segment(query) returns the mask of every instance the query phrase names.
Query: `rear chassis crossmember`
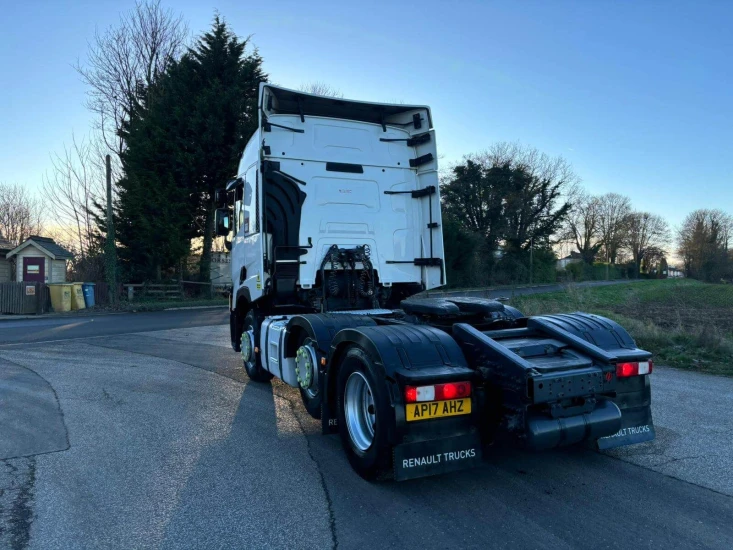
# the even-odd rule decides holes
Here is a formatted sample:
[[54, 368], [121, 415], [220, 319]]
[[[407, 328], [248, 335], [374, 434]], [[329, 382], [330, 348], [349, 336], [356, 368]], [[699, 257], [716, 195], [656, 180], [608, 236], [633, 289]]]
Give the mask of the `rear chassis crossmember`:
[[[497, 439], [509, 439], [530, 450], [542, 450], [586, 442], [603, 449], [644, 442], [655, 438], [651, 414], [649, 376], [617, 378], [616, 363], [648, 360], [651, 354], [636, 347], [633, 341], [619, 325], [605, 318], [577, 313], [569, 315], [514, 319], [510, 329], [483, 332], [468, 323], [455, 323], [452, 327], [452, 341], [458, 344], [466, 361], [465, 365], [444, 365], [439, 368], [397, 369], [392, 393], [395, 412], [394, 467], [396, 479], [400, 480], [453, 471], [473, 466], [481, 460], [483, 445]], [[405, 422], [404, 387], [441, 383], [468, 379], [473, 384], [472, 415], [415, 422]]]

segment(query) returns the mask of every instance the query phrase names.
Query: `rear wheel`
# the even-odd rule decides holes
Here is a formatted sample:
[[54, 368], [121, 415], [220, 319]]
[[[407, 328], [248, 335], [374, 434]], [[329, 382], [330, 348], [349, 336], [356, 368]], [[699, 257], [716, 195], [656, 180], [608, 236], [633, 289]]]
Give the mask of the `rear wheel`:
[[319, 387], [319, 377], [317, 357], [315, 344], [309, 337], [304, 336], [302, 341], [296, 352], [295, 363], [296, 361], [296, 375], [298, 380], [300, 393], [304, 406], [309, 414], [316, 419], [321, 419], [321, 412], [322, 398]]
[[257, 382], [268, 382], [274, 376], [259, 365], [259, 359], [258, 355], [255, 351], [256, 343], [256, 336], [259, 331], [260, 324], [255, 310], [251, 309], [247, 314], [245, 318], [240, 347], [245, 370], [250, 379]]
[[350, 464], [359, 475], [368, 480], [388, 479], [392, 473], [392, 447], [387, 440], [387, 428], [390, 416], [386, 386], [379, 376], [372, 360], [361, 348], [354, 346], [347, 350], [338, 373], [338, 419], [340, 436]]

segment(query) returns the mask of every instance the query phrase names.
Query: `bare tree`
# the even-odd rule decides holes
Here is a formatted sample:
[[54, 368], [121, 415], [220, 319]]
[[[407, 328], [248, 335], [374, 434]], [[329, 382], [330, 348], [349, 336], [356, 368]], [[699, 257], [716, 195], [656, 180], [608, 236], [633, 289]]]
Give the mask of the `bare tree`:
[[43, 210], [41, 201], [30, 194], [26, 188], [17, 184], [8, 184], [0, 183], [0, 234], [16, 246], [32, 235], [39, 235], [43, 230]]
[[657, 278], [660, 275], [659, 271], [661, 271], [661, 266], [666, 260], [666, 253], [663, 249], [652, 246], [647, 249], [642, 263], [645, 273], [652, 275], [656, 271]]
[[72, 145], [64, 148], [63, 153], [53, 155], [51, 159], [53, 167], [50, 174], [46, 174], [43, 179], [43, 186], [49, 208], [50, 216], [55, 223], [57, 239], [70, 246], [83, 261], [92, 244], [95, 231], [95, 224], [92, 212], [94, 202], [103, 203], [105, 196], [105, 188], [104, 167], [93, 143], [89, 141], [78, 140], [72, 135]]
[[344, 94], [336, 88], [322, 81], [315, 81], [310, 83], [302, 84], [299, 88], [300, 91], [311, 94], [329, 97], [339, 98], [343, 98]]
[[632, 255], [636, 266], [636, 275], [639, 275], [642, 263], [649, 252], [653, 250], [659, 250], [664, 251], [669, 243], [671, 238], [669, 227], [666, 221], [660, 216], [652, 214], [648, 212], [633, 212], [626, 216], [626, 234], [625, 243]]
[[584, 194], [576, 195], [576, 199], [569, 212], [567, 220], [567, 238], [573, 242], [585, 263], [592, 265], [603, 243], [601, 236], [600, 211], [600, 198]]
[[605, 253], [605, 257], [606, 261], [614, 265], [617, 261], [619, 250], [623, 243], [625, 235], [627, 217], [631, 211], [631, 202], [628, 197], [615, 193], [608, 193], [599, 197], [598, 212], [600, 237]]
[[[445, 217], [467, 232], [481, 236], [483, 257], [488, 265], [487, 273], [492, 280], [494, 264], [503, 263], [504, 275], [510, 280], [519, 280], [532, 273], [534, 252], [538, 248], [547, 249], [554, 243], [552, 238], [564, 223], [571, 205], [564, 197], [568, 187], [575, 184], [577, 177], [568, 163], [561, 158], [553, 159], [533, 149], [510, 144], [500, 144], [480, 153], [464, 156], [463, 160], [441, 175], [442, 206]], [[525, 259], [529, 259], [529, 271], [525, 265]], [[502, 255], [496, 255], [501, 246]], [[501, 256], [501, 262], [494, 261]]]
[[533, 147], [524, 145], [518, 142], [498, 142], [485, 151], [473, 156], [474, 160], [485, 166], [499, 166], [508, 164], [514, 167], [524, 168], [531, 176], [557, 184], [558, 188], [562, 190], [562, 195], [572, 203], [575, 197], [584, 192], [580, 189], [580, 178], [575, 172], [570, 162], [561, 156], [552, 157]]
[[[574, 199], [580, 194], [580, 179], [569, 162], [561, 156], [552, 157], [533, 147], [516, 142], [498, 142], [483, 152], [465, 157], [463, 161], [470, 160], [487, 170], [506, 167], [526, 173], [529, 177], [528, 187], [518, 193], [512, 193], [521, 201], [530, 201], [521, 208], [522, 212], [507, 216], [507, 224], [516, 226], [517, 230], [508, 232], [517, 234], [515, 239], [508, 235], [506, 241], [518, 240], [522, 249], [528, 249], [542, 235], [553, 233], [561, 227]], [[511, 205], [516, 201], [508, 201], [506, 210], [512, 210]]]
[[163, 9], [160, 0], [143, 0], [137, 2], [132, 10], [122, 15], [118, 24], [101, 33], [97, 31], [89, 44], [86, 63], [77, 62], [76, 68], [83, 80], [89, 87], [87, 107], [98, 116], [97, 127], [101, 138], [109, 150], [119, 157], [125, 146], [120, 130], [139, 100], [141, 91], [149, 87], [173, 59], [178, 59], [182, 53], [189, 35], [188, 27], [181, 15], [175, 16], [171, 9]]
[[733, 234], [733, 217], [719, 209], [710, 210], [706, 209], [701, 209], [688, 214], [678, 232], [678, 253], [683, 259], [687, 276], [712, 281], [719, 280], [726, 275], [730, 261], [729, 251]]

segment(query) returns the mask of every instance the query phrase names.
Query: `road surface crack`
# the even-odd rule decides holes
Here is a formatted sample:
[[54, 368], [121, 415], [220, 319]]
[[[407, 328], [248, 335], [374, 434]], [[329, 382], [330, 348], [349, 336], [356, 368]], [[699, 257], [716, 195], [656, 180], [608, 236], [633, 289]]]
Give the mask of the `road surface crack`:
[[332, 542], [332, 549], [335, 550], [339, 547], [336, 528], [336, 521], [333, 503], [320, 462], [316, 457], [312, 448], [310, 439], [302, 422], [298, 414], [295, 409], [295, 404], [288, 398], [280, 394], [273, 391], [274, 395], [284, 400], [288, 405], [294, 418], [298, 424], [299, 428], [305, 439], [307, 451], [310, 458], [314, 464], [319, 475], [321, 487], [325, 496], [329, 521], [329, 526]]
[[699, 455], [695, 456], [688, 456], [673, 458], [670, 459], [659, 463], [652, 464], [653, 467], [658, 467], [670, 464], [675, 462], [684, 460], [697, 459], [702, 457], [702, 455]]

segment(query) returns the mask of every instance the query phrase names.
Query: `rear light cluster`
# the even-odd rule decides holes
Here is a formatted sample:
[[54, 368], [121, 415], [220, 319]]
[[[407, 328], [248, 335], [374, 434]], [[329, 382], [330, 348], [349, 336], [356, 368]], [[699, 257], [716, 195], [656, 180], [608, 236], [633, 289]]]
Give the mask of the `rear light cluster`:
[[625, 378], [635, 376], [651, 374], [653, 369], [653, 363], [650, 359], [649, 361], [639, 362], [630, 362], [618, 363], [616, 367], [617, 378]]
[[405, 402], [410, 403], [430, 401], [436, 401], [465, 398], [471, 395], [471, 382], [455, 382], [449, 383], [415, 387], [410, 385], [405, 388]]

